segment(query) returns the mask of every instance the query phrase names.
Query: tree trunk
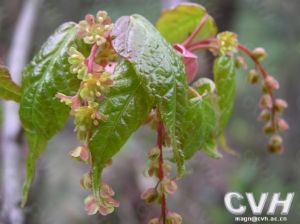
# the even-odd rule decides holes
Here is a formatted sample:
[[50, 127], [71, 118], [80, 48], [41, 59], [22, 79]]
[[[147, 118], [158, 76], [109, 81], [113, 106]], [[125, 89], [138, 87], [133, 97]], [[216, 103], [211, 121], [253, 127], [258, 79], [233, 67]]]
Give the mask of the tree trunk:
[[[21, 145], [16, 141], [20, 132], [21, 127], [18, 115], [18, 104], [14, 102], [4, 102], [4, 119], [2, 135], [2, 142], [1, 146], [2, 150], [3, 177], [2, 182], [3, 201], [2, 210], [2, 216], [5, 223], [10, 224], [20, 224], [24, 223], [24, 214], [19, 206], [21, 198], [21, 186], [22, 186], [20, 174], [21, 173], [20, 164], [23, 164], [21, 160]], [[8, 55], [7, 63], [14, 81], [20, 84], [21, 80], [21, 72], [26, 63], [32, 37], [34, 25], [37, 19], [36, 18], [39, 7], [41, 3], [41, 0], [27, 0], [24, 4], [19, 16], [16, 26], [11, 46]]]

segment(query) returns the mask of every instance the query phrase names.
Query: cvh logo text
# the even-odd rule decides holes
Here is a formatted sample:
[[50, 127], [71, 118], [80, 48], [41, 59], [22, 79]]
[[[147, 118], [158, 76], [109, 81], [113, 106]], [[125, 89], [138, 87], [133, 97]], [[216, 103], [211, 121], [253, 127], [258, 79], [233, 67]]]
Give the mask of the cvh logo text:
[[[229, 192], [224, 196], [224, 201], [226, 208], [231, 214], [236, 215], [244, 215], [249, 208], [253, 215], [261, 215], [265, 210], [267, 215], [274, 215], [276, 211], [280, 215], [284, 216], [288, 215], [291, 207], [294, 196], [294, 193], [287, 193], [286, 197], [282, 197], [280, 193], [272, 193], [274, 194], [266, 193], [262, 193], [258, 199], [255, 199], [253, 193], [245, 193], [245, 195], [238, 192]], [[270, 201], [270, 203], [266, 207], [266, 201]]]

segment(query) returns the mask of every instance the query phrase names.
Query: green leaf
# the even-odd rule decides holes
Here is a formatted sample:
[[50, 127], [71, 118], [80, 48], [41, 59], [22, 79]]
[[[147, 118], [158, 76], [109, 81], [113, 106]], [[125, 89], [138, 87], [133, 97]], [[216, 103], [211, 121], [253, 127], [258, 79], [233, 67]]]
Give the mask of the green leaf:
[[43, 151], [47, 143], [64, 125], [69, 114], [69, 108], [63, 104], [54, 96], [59, 92], [69, 95], [75, 94], [79, 86], [79, 80], [77, 80], [76, 75], [70, 73], [70, 66], [68, 62], [68, 50], [73, 46], [83, 51], [87, 48], [77, 39], [76, 35], [77, 31], [75, 23], [65, 23], [59, 27], [56, 31], [47, 41], [28, 66], [23, 70], [22, 90], [23, 92], [20, 104], [20, 116], [22, 124], [25, 130], [29, 145], [29, 151], [26, 163], [26, 177], [23, 189], [23, 206], [27, 198], [28, 191], [34, 172], [35, 162]]
[[28, 140], [29, 149], [26, 160], [26, 175], [22, 191], [22, 202], [21, 206], [24, 207], [26, 203], [28, 196], [28, 194], [32, 180], [34, 176], [35, 170], [35, 161], [37, 160], [44, 150], [47, 144], [48, 140], [42, 136], [40, 136], [36, 134], [26, 133], [26, 136]]
[[152, 24], [140, 15], [122, 16], [115, 24], [112, 32], [113, 38], [113, 45], [116, 51], [122, 56], [130, 61], [133, 65], [134, 69], [140, 80], [143, 87], [154, 101], [155, 105], [159, 108], [162, 120], [167, 130], [171, 137], [174, 156], [178, 166], [179, 175], [182, 175], [183, 171], [184, 156], [181, 149], [178, 145], [176, 134], [176, 117], [180, 115], [187, 102], [187, 83], [185, 75], [185, 70], [180, 56], [173, 48], [160, 34]]
[[12, 101], [20, 102], [21, 96], [21, 89], [17, 84], [12, 81], [11, 76], [7, 67], [0, 65], [0, 98], [7, 100], [14, 100]]
[[99, 198], [98, 192], [100, 180], [100, 173], [107, 163], [120, 149], [128, 139], [133, 132], [143, 123], [150, 112], [152, 108], [153, 103], [149, 98], [139, 79], [137, 77], [133, 68], [129, 62], [123, 60], [117, 67], [113, 75], [113, 84], [109, 89], [104, 100], [100, 105], [100, 112], [108, 116], [107, 121], [101, 122], [98, 128], [94, 132], [90, 141], [89, 146], [92, 155], [93, 163], [93, 170], [92, 174], [94, 195]]
[[181, 120], [181, 130], [183, 138], [183, 144], [185, 159], [190, 159], [198, 150], [202, 149], [208, 155], [214, 158], [220, 158], [221, 155], [217, 152], [214, 142], [214, 136], [217, 119], [214, 106], [213, 105], [211, 95], [207, 95], [201, 99], [195, 98], [190, 99], [189, 103], [185, 109], [185, 112]]
[[214, 73], [214, 80], [216, 84], [216, 89], [218, 97], [219, 114], [219, 118], [217, 135], [218, 137], [227, 124], [231, 114], [233, 108], [235, 96], [235, 61], [234, 57], [231, 57], [223, 55], [216, 59], [214, 63], [213, 69]]
[[[197, 4], [183, 3], [173, 8], [165, 10], [157, 22], [156, 27], [167, 40], [172, 44], [177, 43], [181, 43], [192, 33], [199, 23], [204, 15], [207, 13], [206, 9], [202, 6]], [[205, 24], [199, 33], [194, 40], [198, 40], [203, 38], [215, 36], [217, 33], [217, 28], [215, 22], [210, 15]]]

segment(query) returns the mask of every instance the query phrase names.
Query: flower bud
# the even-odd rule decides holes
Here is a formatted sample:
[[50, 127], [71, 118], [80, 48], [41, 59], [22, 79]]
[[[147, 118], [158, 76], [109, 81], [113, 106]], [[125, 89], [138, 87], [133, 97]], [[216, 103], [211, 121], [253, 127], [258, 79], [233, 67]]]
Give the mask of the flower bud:
[[154, 202], [157, 198], [158, 200], [158, 194], [155, 188], [150, 188], [148, 189], [141, 194], [141, 199], [147, 202], [148, 203]]
[[172, 167], [170, 163], [164, 162], [163, 167], [164, 174], [167, 176], [168, 175], [169, 175], [172, 169]]
[[279, 83], [274, 77], [270, 76], [268, 76], [265, 80], [264, 85], [265, 85], [267, 89], [272, 89], [270, 90], [274, 89], [278, 89], [279, 87]]
[[148, 158], [151, 160], [155, 160], [159, 157], [160, 153], [160, 149], [157, 147], [155, 147], [151, 149], [148, 153]]
[[85, 17], [85, 19], [89, 25], [94, 25], [95, 23], [95, 17], [93, 15], [89, 14], [88, 13]]
[[168, 212], [166, 219], [166, 223], [169, 224], [181, 224], [182, 222], [182, 218], [178, 213], [172, 212]]
[[274, 153], [278, 153], [283, 151], [282, 140], [282, 139], [279, 135], [275, 135], [271, 137], [269, 141], [268, 147], [269, 151]]
[[178, 187], [175, 181], [174, 180], [170, 180], [166, 182], [165, 188], [167, 192], [171, 194], [175, 192], [177, 192], [175, 191], [179, 188]]
[[106, 183], [102, 183], [101, 186], [100, 190], [100, 194], [102, 198], [108, 198], [115, 195], [115, 193], [111, 187], [107, 184]]
[[249, 83], [254, 84], [258, 83], [259, 79], [259, 74], [257, 70], [255, 69], [251, 69], [249, 72], [248, 76], [247, 78]]
[[270, 90], [263, 84], [261, 90], [263, 94], [269, 94]]
[[58, 93], [54, 96], [59, 99], [60, 99], [60, 102], [62, 102], [66, 104], [68, 106], [73, 110], [75, 110], [81, 106], [81, 104], [80, 99], [78, 95], [72, 96], [67, 96], [61, 93]]
[[148, 175], [151, 176], [156, 176], [158, 175], [158, 171], [159, 165], [157, 161], [154, 161], [150, 163], [148, 170]]
[[285, 130], [289, 129], [289, 125], [288, 124], [284, 119], [280, 118], [279, 118], [277, 122], [277, 126], [279, 131], [287, 131]]
[[168, 179], [166, 179], [159, 184], [161, 184], [160, 188], [162, 193], [167, 193], [171, 194], [175, 192], [176, 192], [177, 188], [178, 188], [176, 182], [174, 180]]
[[259, 120], [264, 121], [270, 121], [271, 117], [271, 114], [269, 110], [265, 109], [260, 113], [259, 118]]
[[70, 152], [70, 155], [72, 158], [81, 160], [85, 162], [88, 162], [90, 155], [90, 153], [88, 149], [85, 145], [80, 145], [82, 146], [79, 146]]
[[87, 210], [88, 215], [93, 215], [97, 213], [98, 211], [98, 207], [95, 197], [93, 195], [89, 195], [87, 198], [86, 197], [84, 201], [85, 207], [86, 212]]
[[106, 197], [108, 198], [102, 198], [103, 202], [103, 205], [107, 207], [119, 207], [120, 203], [116, 200], [111, 197]]
[[281, 112], [288, 107], [288, 105], [286, 101], [281, 99], [276, 99], [275, 102], [275, 109], [277, 112]]
[[243, 57], [239, 56], [236, 58], [236, 67], [239, 68], [244, 68], [242, 69], [246, 70], [248, 66], [247, 63]]
[[103, 23], [107, 18], [108, 16], [106, 11], [98, 11], [96, 16], [97, 20], [99, 23]]
[[99, 208], [99, 213], [104, 216], [105, 216], [112, 213], [114, 211], [114, 207], [112, 206], [108, 206], [100, 205]]
[[92, 187], [92, 183], [91, 176], [90, 172], [89, 172], [85, 174], [81, 177], [80, 182], [80, 184], [83, 189], [91, 189]]
[[271, 134], [275, 132], [275, 128], [273, 127], [272, 122], [268, 122], [263, 128], [263, 132], [266, 134]]
[[155, 218], [151, 219], [148, 223], [149, 224], [161, 224], [159, 218]]
[[267, 54], [264, 48], [255, 48], [252, 53], [253, 53], [253, 56], [259, 61], [263, 60], [267, 55]]
[[272, 99], [270, 95], [266, 94], [264, 94], [261, 98], [259, 102], [259, 104], [260, 108], [267, 109], [271, 109], [273, 104], [272, 101]]

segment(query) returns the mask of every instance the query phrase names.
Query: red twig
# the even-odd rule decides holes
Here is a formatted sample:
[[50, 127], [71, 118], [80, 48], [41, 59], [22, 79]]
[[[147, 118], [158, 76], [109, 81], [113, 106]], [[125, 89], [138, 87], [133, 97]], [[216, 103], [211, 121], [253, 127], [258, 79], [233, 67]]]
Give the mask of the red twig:
[[[157, 124], [157, 147], [158, 147], [160, 151], [159, 162], [159, 169], [158, 173], [159, 181], [162, 182], [164, 178], [164, 174], [163, 165], [164, 162], [163, 157], [163, 153], [162, 149], [163, 147], [164, 129], [163, 123], [160, 120]], [[166, 198], [164, 193], [162, 191], [161, 202], [161, 216], [164, 224], [166, 223], [166, 202]]]
[[195, 37], [199, 32], [202, 28], [207, 20], [209, 16], [208, 14], [205, 14], [202, 18], [198, 25], [192, 33], [182, 44], [184, 47], [188, 47], [188, 46]]

